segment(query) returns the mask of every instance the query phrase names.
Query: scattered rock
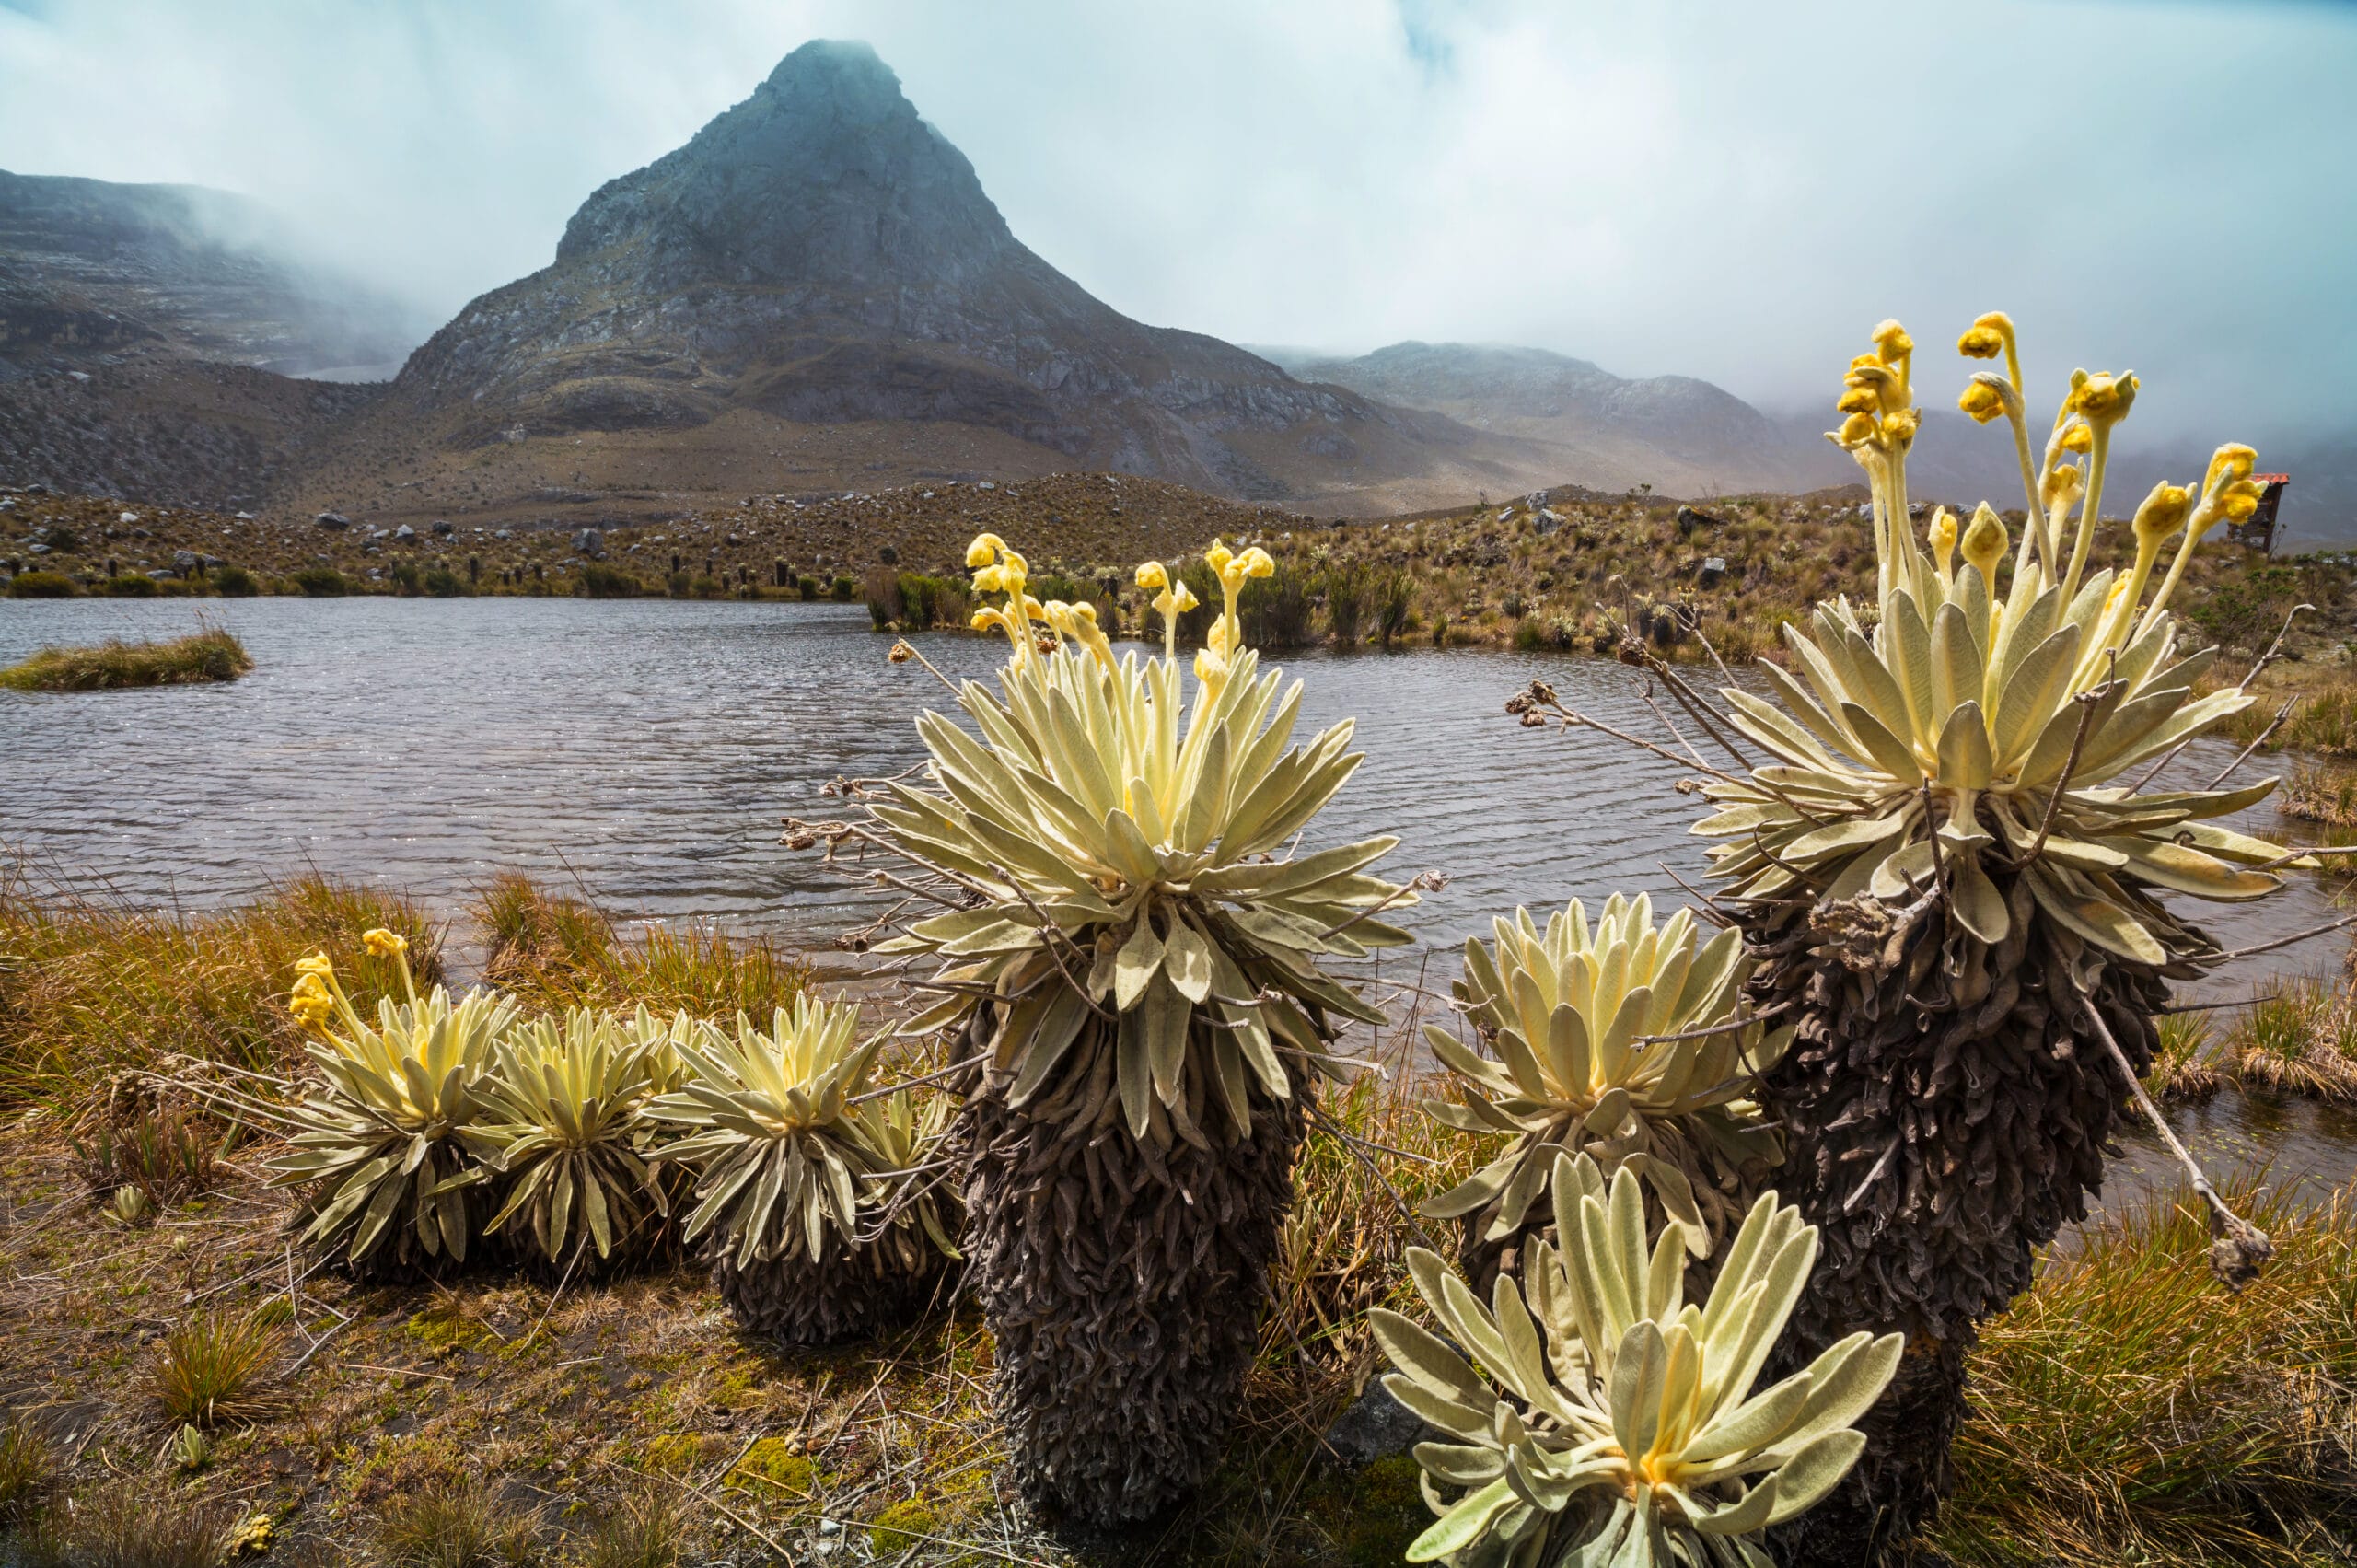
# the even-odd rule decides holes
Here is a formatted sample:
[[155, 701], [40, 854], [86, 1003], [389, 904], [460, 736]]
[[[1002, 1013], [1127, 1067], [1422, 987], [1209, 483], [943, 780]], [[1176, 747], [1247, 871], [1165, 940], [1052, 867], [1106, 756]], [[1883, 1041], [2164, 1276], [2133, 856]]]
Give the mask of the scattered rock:
[[137, 513], [126, 510], [120, 513], [118, 521], [122, 524], [126, 525], [135, 524], [140, 520]]
[[1705, 587], [1716, 587], [1724, 578], [1728, 565], [1724, 558], [1713, 556], [1705, 559], [1701, 564], [1698, 579], [1699, 586]]
[[1698, 528], [1719, 528], [1724, 526], [1724, 520], [1682, 504], [1677, 510], [1675, 520], [1678, 530], [1681, 536], [1689, 534]]
[[599, 529], [585, 528], [576, 531], [572, 537], [572, 548], [575, 552], [595, 559], [603, 559], [604, 548], [602, 533]]
[[1370, 1381], [1364, 1394], [1332, 1423], [1323, 1440], [1334, 1462], [1346, 1469], [1357, 1470], [1384, 1458], [1409, 1453], [1417, 1443], [1443, 1436], [1391, 1396], [1378, 1378]]
[[350, 528], [351, 520], [343, 514], [332, 512], [324, 512], [315, 517], [315, 524], [318, 528], [333, 531], [341, 531]]
[[410, 525], [404, 522], [395, 529], [392, 536], [398, 541], [410, 541], [416, 538], [415, 529]]
[[1550, 508], [1542, 507], [1537, 513], [1534, 519], [1534, 532], [1542, 537], [1551, 535], [1562, 526], [1564, 520], [1562, 515]]
[[176, 551], [173, 559], [173, 567], [177, 573], [185, 574], [197, 568], [200, 564], [200, 558], [195, 552], [185, 550]]
[[447, 519], [436, 519], [431, 525], [431, 532], [437, 537], [448, 537], [454, 533], [454, 525]]

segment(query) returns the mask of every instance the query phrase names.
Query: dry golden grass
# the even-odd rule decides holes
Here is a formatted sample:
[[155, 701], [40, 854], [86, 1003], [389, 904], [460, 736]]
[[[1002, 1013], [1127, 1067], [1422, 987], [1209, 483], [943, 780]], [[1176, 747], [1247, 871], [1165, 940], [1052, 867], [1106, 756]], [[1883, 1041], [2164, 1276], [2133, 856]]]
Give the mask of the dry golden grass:
[[0, 670], [0, 688], [48, 691], [85, 691], [234, 680], [253, 669], [253, 661], [240, 641], [227, 631], [212, 627], [167, 642], [126, 643], [116, 639], [95, 646], [73, 648], [44, 647], [17, 665]]

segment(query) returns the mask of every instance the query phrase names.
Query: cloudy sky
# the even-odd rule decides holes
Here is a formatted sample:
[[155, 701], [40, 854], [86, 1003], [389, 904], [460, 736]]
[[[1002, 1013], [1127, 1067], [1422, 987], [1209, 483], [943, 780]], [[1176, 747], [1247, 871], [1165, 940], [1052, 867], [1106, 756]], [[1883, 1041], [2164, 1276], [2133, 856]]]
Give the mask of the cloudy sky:
[[547, 263], [567, 215], [597, 184], [674, 147], [810, 36], [865, 37], [898, 72], [917, 108], [968, 154], [1019, 237], [1105, 300], [1137, 318], [1245, 341], [1356, 351], [1408, 337], [1538, 343], [1620, 372], [1699, 374], [1773, 408], [1820, 400], [1872, 322], [1889, 314], [1943, 343], [1982, 308], [2008, 308], [2026, 331], [2034, 376], [2085, 366], [2142, 371], [2146, 436], [2349, 429], [2357, 382], [2357, 6], [2279, 0], [1988, 0], [1942, 6], [1724, 3], [1641, 6], [1531, 0], [1218, 0], [1152, 8], [1085, 0], [626, 3], [622, 0], [0, 0], [0, 168], [240, 190], [289, 212], [321, 251], [444, 318], [472, 295]]

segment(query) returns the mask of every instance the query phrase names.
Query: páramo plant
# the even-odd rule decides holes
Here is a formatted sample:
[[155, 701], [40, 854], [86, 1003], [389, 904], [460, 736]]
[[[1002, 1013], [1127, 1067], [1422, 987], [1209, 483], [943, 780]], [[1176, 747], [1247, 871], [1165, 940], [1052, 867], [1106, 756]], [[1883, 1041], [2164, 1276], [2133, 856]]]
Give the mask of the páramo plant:
[[[2014, 435], [2028, 509], [2018, 543], [1985, 503], [1963, 524], [1935, 509], [1919, 540], [1908, 500], [1906, 461], [1917, 429], [1907, 332], [1887, 321], [1849, 370], [1835, 440], [1861, 463], [1872, 489], [1878, 595], [1870, 611], [1838, 599], [1785, 632], [1792, 669], [1760, 667], [1777, 700], [1728, 691], [1733, 721], [1771, 761], [1705, 788], [1718, 812], [1700, 825], [1759, 965], [1747, 986], [1754, 1007], [1791, 1010], [1796, 1040], [1762, 1082], [1761, 1101], [1793, 1147], [1776, 1183], [1826, 1237], [1828, 1260], [1794, 1321], [1799, 1354], [1863, 1327], [1908, 1334], [1907, 1368], [1870, 1424], [1875, 1440], [1852, 1487], [1811, 1518], [1801, 1557], [1861, 1562], [1913, 1534], [1936, 1510], [1975, 1326], [2029, 1285], [2033, 1249], [2085, 1212], [2135, 1074], [2148, 1065], [2169, 980], [2196, 976], [2221, 950], [2161, 900], [2170, 891], [2217, 900], [2265, 897], [2296, 856], [2220, 823], [2273, 789], [2273, 779], [2245, 787], [2154, 787], [2178, 749], [2253, 701], [2240, 687], [2198, 695], [2213, 654], [2184, 650], [2169, 602], [2202, 535], [2257, 505], [2249, 447], [2220, 447], [2199, 486], [2156, 485], [2137, 508], [2127, 569], [2087, 573], [2112, 435], [2139, 389], [2135, 376], [2074, 372], [2038, 461], [2033, 459], [2013, 323], [1990, 314], [1963, 334], [1962, 353], [2006, 365], [1973, 377], [1960, 406], [1982, 424], [2004, 416]], [[2244, 1271], [2265, 1242], [2217, 1207], [2226, 1271]]]
[[775, 1013], [766, 1033], [739, 1015], [734, 1040], [711, 1026], [675, 1043], [689, 1074], [677, 1089], [647, 1104], [650, 1122], [684, 1132], [655, 1151], [698, 1171], [694, 1207], [685, 1222], [684, 1240], [706, 1243], [715, 1285], [738, 1322], [752, 1331], [807, 1345], [877, 1331], [925, 1305], [955, 1249], [934, 1195], [916, 1180], [946, 1118], [937, 1098], [922, 1113], [908, 1091], [870, 1092], [866, 1081], [886, 1033], [857, 1041], [858, 1009], [804, 994]]
[[670, 1030], [650, 1017], [636, 1028], [586, 1008], [513, 1027], [495, 1041], [492, 1060], [476, 1089], [483, 1119], [477, 1136], [505, 1185], [502, 1202], [484, 1228], [491, 1233], [521, 1232], [537, 1261], [555, 1269], [596, 1268], [642, 1257], [668, 1204], [658, 1173], [637, 1151], [641, 1109], [667, 1083], [672, 1065], [656, 1053], [670, 1048]]
[[1561, 1244], [1534, 1242], [1522, 1283], [1502, 1274], [1487, 1305], [1433, 1252], [1412, 1249], [1408, 1262], [1421, 1294], [1454, 1345], [1396, 1312], [1374, 1310], [1370, 1326], [1397, 1370], [1384, 1379], [1392, 1395], [1447, 1438], [1416, 1446], [1425, 1499], [1440, 1518], [1407, 1550], [1408, 1562], [1445, 1561], [1459, 1568], [1770, 1568], [1759, 1537], [1822, 1501], [1856, 1461], [1867, 1440], [1852, 1424], [1880, 1394], [1901, 1358], [1901, 1335], [1851, 1334], [1762, 1392], [1752, 1389], [1811, 1274], [1818, 1235], [1771, 1192], [1758, 1199], [1732, 1240], [1705, 1306], [1684, 1301], [1684, 1238], [1666, 1228], [1648, 1254], [1639, 1180], [1624, 1167], [1607, 1183], [1594, 1160], [1557, 1156], [1550, 1187]]
[[960, 1125], [967, 1157], [968, 1249], [996, 1348], [996, 1391], [1021, 1482], [1034, 1501], [1098, 1526], [1153, 1516], [1198, 1483], [1217, 1456], [1253, 1353], [1307, 1106], [1341, 1020], [1380, 1016], [1319, 966], [1408, 938], [1374, 916], [1413, 895], [1364, 871], [1397, 842], [1387, 836], [1293, 855], [1285, 851], [1356, 769], [1347, 721], [1289, 750], [1301, 700], [1243, 645], [1235, 601], [1246, 580], [1270, 570], [1264, 552], [1209, 552], [1226, 602], [1195, 660], [1191, 706], [1174, 645], [1187, 595], [1159, 563], [1137, 572], [1166, 618], [1163, 657], [1116, 659], [1090, 609], [1031, 598], [1023, 558], [986, 534], [969, 552], [977, 592], [1006, 595], [974, 619], [1008, 633], [1013, 650], [994, 691], [968, 681], [958, 699], [979, 736], [932, 711], [919, 718], [933, 787], [891, 784], [862, 834], [928, 869], [949, 912], [920, 922], [883, 950], [938, 955], [943, 1002], [911, 1028], [960, 1027], [977, 1065]]
[[1627, 1168], [1643, 1179], [1655, 1212], [1677, 1229], [1693, 1258], [1707, 1258], [1740, 1217], [1782, 1146], [1749, 1098], [1755, 1074], [1782, 1049], [1785, 1033], [1739, 1016], [1739, 988], [1747, 971], [1739, 933], [1730, 927], [1703, 943], [1693, 912], [1682, 909], [1656, 927], [1650, 898], [1610, 897], [1593, 926], [1578, 900], [1550, 917], [1542, 935], [1526, 909], [1493, 922], [1493, 947], [1469, 937], [1455, 993], [1494, 1060], [1473, 1053], [1443, 1028], [1425, 1028], [1432, 1051], [1456, 1076], [1461, 1098], [1426, 1102], [1428, 1115], [1462, 1132], [1509, 1136], [1498, 1156], [1461, 1184], [1424, 1203], [1427, 1215], [1461, 1220], [1460, 1265], [1484, 1289], [1501, 1270], [1513, 1272], [1527, 1240], [1551, 1223], [1549, 1187], [1559, 1153], [1591, 1154], [1606, 1170]]
[[427, 1272], [464, 1262], [487, 1214], [488, 1156], [497, 1149], [485, 1129], [491, 1118], [478, 1089], [496, 1040], [517, 1019], [514, 1003], [471, 992], [454, 1005], [440, 985], [419, 996], [400, 935], [380, 929], [364, 934], [368, 952], [397, 960], [407, 1000], [380, 999], [374, 1025], [357, 1014], [323, 953], [300, 959], [289, 1006], [309, 1033], [304, 1049], [324, 1084], [292, 1108], [236, 1095], [229, 1107], [246, 1120], [288, 1133], [288, 1151], [264, 1163], [273, 1185], [307, 1188], [305, 1240], [359, 1274], [376, 1278]]

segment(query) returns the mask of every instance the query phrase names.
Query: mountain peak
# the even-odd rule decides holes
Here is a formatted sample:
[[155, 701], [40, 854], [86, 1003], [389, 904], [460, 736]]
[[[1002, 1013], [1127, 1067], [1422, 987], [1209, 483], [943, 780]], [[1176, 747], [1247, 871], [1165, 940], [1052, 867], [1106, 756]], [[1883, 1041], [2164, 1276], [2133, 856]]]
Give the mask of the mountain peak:
[[668, 288], [703, 283], [873, 286], [881, 282], [923, 285], [955, 279], [1003, 258], [1016, 242], [966, 157], [919, 116], [886, 64], [863, 41], [813, 41], [791, 52], [749, 98], [714, 118], [682, 147], [594, 192], [569, 222], [556, 255], [559, 264], [598, 258], [601, 271]]

